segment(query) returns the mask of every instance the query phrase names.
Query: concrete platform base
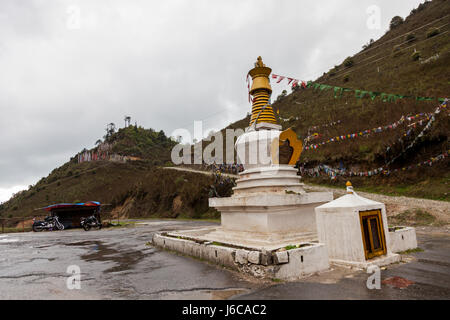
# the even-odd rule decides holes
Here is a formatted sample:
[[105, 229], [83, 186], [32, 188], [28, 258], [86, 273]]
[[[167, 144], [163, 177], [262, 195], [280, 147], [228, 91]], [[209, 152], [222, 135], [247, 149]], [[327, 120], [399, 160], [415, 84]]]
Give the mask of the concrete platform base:
[[387, 255], [378, 257], [365, 261], [366, 262], [347, 261], [335, 259], [330, 259], [330, 263], [334, 265], [347, 267], [351, 267], [361, 269], [366, 269], [370, 266], [375, 265], [380, 267], [399, 262], [401, 261], [401, 255], [392, 253]]
[[281, 247], [271, 250], [267, 250], [262, 247], [252, 247], [247, 244], [240, 246], [236, 244], [230, 244], [214, 241], [208, 241], [203, 238], [184, 238], [178, 233], [160, 233], [153, 236], [152, 242], [155, 246], [208, 261], [231, 268], [258, 278], [293, 280], [301, 278], [311, 274], [327, 270], [329, 266], [328, 252], [323, 244], [308, 242], [298, 243], [296, 247], [286, 251], [286, 247]]
[[222, 227], [209, 227], [200, 229], [175, 231], [167, 232], [167, 235], [176, 238], [191, 239], [196, 241], [213, 242], [219, 242], [227, 246], [245, 248], [251, 250], [269, 250], [267, 251], [277, 250], [286, 246], [298, 244], [306, 242], [317, 242], [317, 233], [313, 232], [281, 233], [267, 233], [240, 231], [235, 230], [233, 231], [227, 230]]

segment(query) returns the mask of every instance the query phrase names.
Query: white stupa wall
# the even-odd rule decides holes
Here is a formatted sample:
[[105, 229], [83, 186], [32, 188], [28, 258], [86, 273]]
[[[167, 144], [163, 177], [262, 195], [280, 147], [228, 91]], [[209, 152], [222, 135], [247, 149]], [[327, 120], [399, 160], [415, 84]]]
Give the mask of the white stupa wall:
[[237, 152], [238, 160], [243, 165], [246, 170], [256, 168], [266, 167], [274, 165], [272, 154], [272, 143], [276, 143], [278, 145], [279, 138], [281, 131], [276, 129], [268, 130], [261, 129], [257, 131], [248, 131], [237, 138], [235, 148]]
[[[318, 238], [320, 243], [324, 243], [327, 247], [329, 256], [333, 262], [363, 267], [377, 260], [382, 265], [395, 262], [398, 257], [392, 253], [390, 245], [391, 243], [386, 212], [385, 204], [361, 197], [354, 193], [351, 193], [337, 199], [328, 203], [315, 208]], [[386, 249], [386, 254], [367, 260], [365, 254], [360, 218], [360, 212], [374, 210], [381, 210], [381, 214], [382, 226], [384, 233]]]
[[383, 227], [388, 255], [391, 253], [389, 244], [390, 242], [385, 208], [384, 204], [376, 205], [353, 208], [344, 208], [316, 209], [316, 219], [319, 242], [324, 243], [328, 246], [329, 258], [347, 261], [366, 262], [363, 243], [360, 220], [359, 213], [362, 211], [377, 210], [381, 210], [381, 214], [383, 223]]

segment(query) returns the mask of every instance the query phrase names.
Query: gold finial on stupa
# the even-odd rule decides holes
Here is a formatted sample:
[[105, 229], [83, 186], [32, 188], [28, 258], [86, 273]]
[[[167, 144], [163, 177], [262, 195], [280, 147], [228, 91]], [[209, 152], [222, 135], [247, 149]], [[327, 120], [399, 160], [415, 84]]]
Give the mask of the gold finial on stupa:
[[352, 183], [349, 181], [346, 182], [347, 192], [348, 194], [352, 194], [354, 193]]
[[254, 65], [256, 66], [254, 67], [265, 67], [265, 65], [262, 61], [262, 60], [261, 56], [258, 56], [257, 61]]
[[255, 122], [260, 123], [264, 122], [266, 123], [277, 124], [277, 122], [272, 108], [269, 104], [270, 97], [272, 90], [270, 83], [269, 77], [272, 69], [266, 66], [263, 62], [260, 55], [254, 65], [255, 67], [249, 71], [249, 74], [252, 78], [252, 86], [249, 93], [253, 96], [252, 115], [250, 121], [250, 126]]

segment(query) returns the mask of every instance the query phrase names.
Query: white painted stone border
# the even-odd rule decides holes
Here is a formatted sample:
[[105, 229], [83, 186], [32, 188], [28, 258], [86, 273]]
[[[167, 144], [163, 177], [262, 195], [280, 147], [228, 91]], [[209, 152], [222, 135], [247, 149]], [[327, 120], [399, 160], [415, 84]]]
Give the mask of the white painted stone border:
[[395, 228], [402, 228], [394, 231], [389, 231], [389, 236], [390, 242], [389, 244], [392, 252], [396, 252], [396, 253], [417, 248], [417, 241], [415, 228], [411, 227], [395, 226], [388, 229]]
[[249, 250], [218, 245], [215, 245], [211, 242], [205, 242], [199, 243], [193, 240], [188, 240], [169, 236], [167, 233], [158, 233], [153, 236], [152, 243], [157, 247], [205, 260], [260, 278], [288, 280], [295, 280], [319, 272], [324, 271], [329, 269], [329, 264], [328, 253], [325, 245], [318, 243], [303, 243], [301, 247], [289, 250], [271, 252], [263, 250]]

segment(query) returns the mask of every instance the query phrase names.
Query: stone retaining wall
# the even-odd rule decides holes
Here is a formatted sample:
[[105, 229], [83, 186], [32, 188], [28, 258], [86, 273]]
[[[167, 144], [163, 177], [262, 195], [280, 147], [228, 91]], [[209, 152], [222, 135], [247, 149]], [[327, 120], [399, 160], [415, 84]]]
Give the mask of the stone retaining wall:
[[328, 254], [326, 248], [323, 244], [315, 243], [304, 243], [298, 248], [282, 251], [250, 250], [231, 247], [224, 245], [218, 245], [211, 242], [188, 240], [169, 236], [164, 233], [159, 234], [155, 234], [152, 241], [153, 245], [165, 249], [178, 252], [182, 254], [205, 260], [246, 273], [258, 278], [293, 280], [318, 272], [329, 269], [329, 265]]

